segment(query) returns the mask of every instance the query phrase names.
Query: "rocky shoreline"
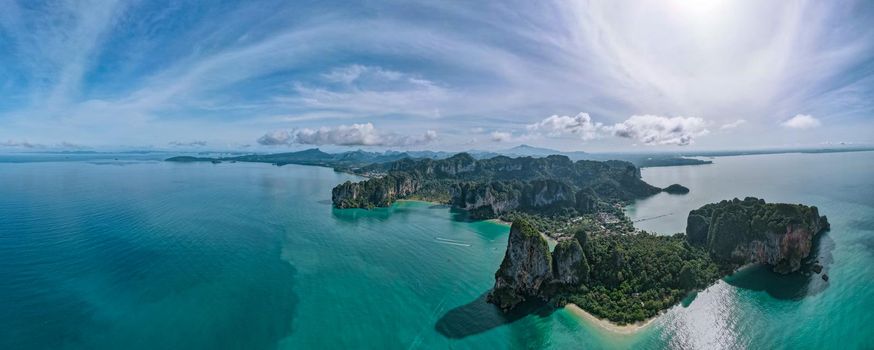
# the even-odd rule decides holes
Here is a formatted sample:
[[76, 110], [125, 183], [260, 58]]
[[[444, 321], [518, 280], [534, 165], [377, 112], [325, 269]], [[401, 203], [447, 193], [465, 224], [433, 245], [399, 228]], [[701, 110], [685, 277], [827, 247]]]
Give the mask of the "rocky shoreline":
[[810, 254], [814, 237], [830, 227], [826, 216], [820, 216], [817, 207], [797, 204], [767, 203], [762, 199], [748, 197], [742, 200], [736, 198], [706, 205], [690, 212], [687, 221], [686, 237], [690, 244], [704, 246], [713, 257], [725, 265], [735, 268], [750, 263], [762, 263], [772, 266], [775, 272], [785, 274], [797, 271], [801, 266], [801, 261]]

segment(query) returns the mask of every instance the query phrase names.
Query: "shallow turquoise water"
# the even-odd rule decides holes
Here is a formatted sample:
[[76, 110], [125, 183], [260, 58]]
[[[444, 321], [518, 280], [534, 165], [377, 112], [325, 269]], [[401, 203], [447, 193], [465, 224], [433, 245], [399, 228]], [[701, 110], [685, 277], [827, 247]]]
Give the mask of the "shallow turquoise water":
[[[507, 227], [489, 223], [458, 221], [447, 208], [412, 201], [373, 211], [331, 209], [330, 187], [353, 177], [324, 168], [257, 164], [180, 164], [149, 161], [97, 160], [0, 163], [0, 305], [0, 349], [129, 349], [184, 348], [188, 349], [421, 348], [799, 348], [870, 348], [874, 338], [867, 325], [873, 324], [874, 240], [874, 153], [793, 155], [720, 158], [711, 166], [644, 169], [644, 178], [658, 186], [679, 181], [693, 189], [689, 196], [642, 201], [629, 211], [638, 219], [686, 210], [742, 191], [776, 201], [795, 201], [818, 205], [831, 221], [834, 229], [822, 240], [820, 255], [832, 280], [826, 284], [818, 276], [778, 278], [761, 269], [748, 269], [702, 292], [686, 307], [675, 307], [649, 327], [631, 336], [616, 335], [579, 320], [563, 310], [504, 316], [482, 301], [505, 249]], [[680, 231], [684, 213], [638, 223], [651, 231]]]
[[727, 278], [698, 295], [688, 308], [673, 308], [659, 323], [659, 340], [646, 340], [647, 345], [664, 341], [675, 347], [708, 348], [874, 349], [874, 333], [870, 326], [874, 320], [874, 244], [874, 152], [852, 153], [763, 155], [715, 158], [713, 165], [642, 169], [644, 180], [658, 186], [681, 182], [692, 190], [685, 196], [661, 194], [638, 202], [627, 210], [637, 227], [655, 232], [668, 233], [684, 231], [687, 212], [709, 202], [737, 197], [754, 196], [773, 202], [801, 203], [818, 206], [821, 214], [828, 215], [832, 230], [821, 237], [817, 256], [831, 280], [824, 282], [818, 275], [806, 276], [800, 275], [780, 276], [761, 268], [752, 268]]

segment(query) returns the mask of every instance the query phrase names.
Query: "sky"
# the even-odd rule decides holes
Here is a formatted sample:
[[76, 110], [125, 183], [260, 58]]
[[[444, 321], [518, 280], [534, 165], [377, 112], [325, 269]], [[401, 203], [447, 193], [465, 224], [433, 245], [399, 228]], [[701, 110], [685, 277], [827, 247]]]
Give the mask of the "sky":
[[186, 1], [84, 0], [70, 1], [0, 0], [0, 151], [56, 149], [116, 149], [223, 150], [275, 152], [316, 147], [324, 149], [496, 150], [524, 144], [570, 151], [672, 151], [874, 144], [874, 1], [653, 0], [567, 1]]

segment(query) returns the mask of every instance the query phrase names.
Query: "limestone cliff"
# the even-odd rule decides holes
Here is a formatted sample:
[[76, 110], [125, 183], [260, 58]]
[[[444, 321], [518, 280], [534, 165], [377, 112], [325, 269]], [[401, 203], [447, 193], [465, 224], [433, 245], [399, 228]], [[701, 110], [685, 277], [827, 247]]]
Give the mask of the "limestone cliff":
[[589, 268], [580, 242], [575, 238], [560, 241], [556, 246], [552, 254], [553, 258], [553, 274], [556, 282], [566, 286], [576, 286], [588, 280]]
[[743, 200], [736, 199], [706, 205], [690, 212], [687, 221], [687, 239], [689, 243], [704, 246], [716, 260], [726, 264], [740, 265], [748, 263], [763, 263], [773, 266], [774, 271], [784, 274], [799, 270], [802, 260], [810, 254], [813, 238], [821, 232], [829, 228], [827, 217], [819, 215], [817, 207], [778, 203], [768, 203], [760, 199], [749, 197]]
[[[643, 232], [630, 233], [587, 231], [592, 226], [582, 225], [571, 229], [572, 235], [564, 235], [550, 254], [546, 243], [529, 224], [521, 220], [514, 221], [503, 262], [495, 275], [495, 284], [487, 299], [505, 311], [528, 299], [550, 300], [553, 305], [573, 303], [597, 316], [623, 324], [640, 321], [654, 316], [680, 301], [691, 291], [709, 286], [734, 268], [747, 263], [759, 262], [772, 265], [777, 272], [788, 273], [799, 269], [802, 260], [811, 254], [814, 236], [829, 227], [826, 217], [820, 216], [817, 207], [787, 204], [770, 204], [755, 198], [709, 204], [689, 213], [687, 235], [656, 235]], [[591, 238], [587, 232], [597, 232]]]
[[545, 240], [537, 230], [524, 220], [515, 220], [511, 228], [506, 253], [501, 265], [495, 275], [495, 285], [488, 297], [489, 301], [506, 311], [521, 302], [533, 297], [545, 300], [554, 296], [556, 292], [571, 290], [576, 290], [589, 280], [590, 268], [583, 247], [587, 240], [585, 232], [578, 232], [574, 237], [560, 241], [551, 254]]
[[520, 197], [519, 192], [505, 189], [508, 185], [500, 182], [484, 183], [465, 182], [454, 185], [450, 187], [450, 202], [454, 207], [468, 211], [469, 215], [472, 219], [487, 219], [496, 217], [502, 213], [514, 210], [520, 206]]
[[572, 187], [564, 182], [553, 180], [536, 180], [528, 183], [526, 187], [526, 191], [523, 192], [524, 204], [533, 208], [537, 208], [555, 206], [575, 206], [575, 194]]
[[[582, 214], [594, 212], [600, 202], [614, 204], [652, 195], [662, 190], [641, 180], [639, 169], [630, 163], [618, 161], [573, 161], [563, 156], [551, 156], [544, 158], [512, 158], [500, 156], [488, 159], [477, 160], [464, 152], [445, 159], [401, 159], [396, 161], [366, 166], [353, 171], [366, 176], [381, 175], [386, 176], [368, 179], [361, 185], [342, 184], [335, 191], [335, 206], [341, 208], [357, 207], [370, 208], [390, 205], [394, 199], [413, 195], [422, 199], [451, 202], [458, 207], [472, 211], [473, 218], [491, 218], [511, 210], [518, 210], [532, 214], [564, 208], [578, 211]], [[395, 186], [408, 180], [415, 190], [411, 192]]]
[[578, 212], [586, 214], [595, 213], [597, 210], [600, 200], [597, 194], [590, 188], [586, 188], [579, 191], [575, 194], [575, 207]]
[[579, 191], [574, 191], [573, 187], [562, 181], [550, 180], [535, 180], [526, 182], [500, 182], [478, 183], [468, 182], [457, 184], [450, 188], [450, 203], [457, 208], [468, 211], [472, 219], [484, 219], [493, 218], [514, 210], [537, 211], [548, 208], [575, 208], [581, 213], [594, 213], [599, 203], [599, 198], [590, 187]]
[[376, 178], [365, 181], [355, 183], [348, 181], [335, 187], [332, 191], [332, 201], [337, 208], [361, 208], [384, 207], [389, 205], [398, 199], [403, 198], [419, 190], [421, 186], [421, 182], [413, 177], [400, 174], [393, 174], [380, 178]]
[[488, 296], [488, 301], [498, 306], [504, 310], [510, 309], [521, 302], [531, 298], [546, 298], [541, 289], [552, 281], [553, 276], [552, 271], [552, 259], [547, 242], [530, 224], [523, 220], [519, 220], [513, 223], [510, 231], [506, 253], [500, 267], [495, 274], [495, 286]]

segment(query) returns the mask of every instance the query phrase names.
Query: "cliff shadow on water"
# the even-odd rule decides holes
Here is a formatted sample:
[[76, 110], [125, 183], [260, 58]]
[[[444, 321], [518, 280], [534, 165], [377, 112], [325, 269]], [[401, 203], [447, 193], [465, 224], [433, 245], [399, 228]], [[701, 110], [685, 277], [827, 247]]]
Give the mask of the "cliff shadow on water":
[[482, 333], [501, 326], [515, 322], [530, 315], [534, 315], [542, 318], [549, 317], [556, 309], [542, 300], [531, 300], [521, 303], [510, 311], [505, 313], [496, 306], [487, 302], [488, 291], [471, 302], [457, 307], [450, 310], [439, 319], [435, 325], [435, 330], [442, 335], [455, 340]]
[[363, 209], [343, 209], [331, 208], [331, 214], [338, 221], [346, 223], [355, 223], [360, 220], [368, 220], [387, 221], [392, 215], [391, 208]]
[[449, 206], [450, 216], [453, 221], [462, 222], [473, 222], [482, 221], [482, 219], [476, 219], [472, 218], [467, 210], [460, 209], [455, 207]]
[[347, 208], [343, 209], [331, 207], [331, 214], [335, 219], [341, 222], [353, 223], [363, 219], [370, 220], [376, 220], [382, 222], [387, 221], [393, 217], [404, 217], [416, 212], [421, 213], [421, 209], [425, 208], [433, 210], [446, 210], [450, 206], [438, 204], [427, 204], [424, 202], [412, 202], [408, 203], [400, 202], [387, 207], [382, 207], [366, 209], [356, 208]]
[[[826, 231], [814, 237], [811, 255], [804, 260], [800, 270], [785, 275], [773, 272], [771, 268], [765, 265], [755, 265], [743, 268], [733, 274], [722, 279], [727, 283], [733, 286], [754, 291], [763, 291], [775, 299], [786, 300], [800, 300], [806, 297], [821, 293], [829, 286], [829, 282], [823, 280], [822, 274], [828, 274], [833, 259], [832, 254], [835, 244], [834, 240], [829, 236], [830, 232]], [[814, 266], [817, 261], [822, 267], [822, 273], [818, 274], [814, 272]]]

